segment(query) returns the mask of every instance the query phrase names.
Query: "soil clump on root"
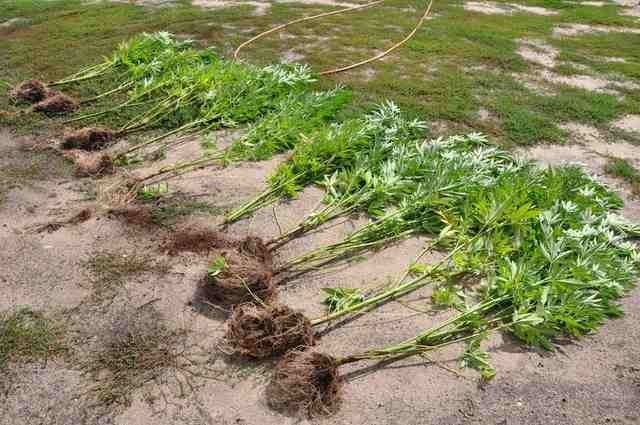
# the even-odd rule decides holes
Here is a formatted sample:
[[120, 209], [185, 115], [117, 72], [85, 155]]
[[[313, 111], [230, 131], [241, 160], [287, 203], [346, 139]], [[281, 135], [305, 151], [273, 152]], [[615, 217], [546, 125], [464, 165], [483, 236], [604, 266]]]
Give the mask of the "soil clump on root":
[[99, 177], [114, 174], [117, 169], [111, 156], [105, 153], [95, 154], [91, 154], [81, 151], [76, 151], [70, 155], [75, 165], [74, 174], [78, 177]]
[[12, 100], [16, 102], [25, 102], [33, 104], [41, 101], [48, 97], [49, 91], [44, 83], [38, 80], [27, 80], [20, 83], [11, 91], [9, 95]]
[[153, 217], [152, 208], [146, 205], [130, 205], [126, 206], [113, 208], [108, 211], [109, 215], [120, 220], [129, 225], [145, 227], [155, 226], [156, 224]]
[[226, 340], [239, 354], [256, 359], [261, 359], [282, 354], [291, 349], [304, 346], [314, 345], [314, 334], [309, 320], [300, 312], [294, 310], [285, 305], [279, 304], [264, 307], [253, 304], [243, 304], [235, 308], [227, 322]]
[[271, 302], [276, 296], [276, 286], [273, 280], [273, 272], [271, 263], [266, 263], [260, 258], [237, 249], [229, 249], [221, 252], [221, 256], [224, 260], [225, 266], [215, 275], [207, 274], [203, 286], [203, 292], [207, 299], [215, 304], [230, 307], [249, 302]]
[[342, 379], [338, 371], [338, 364], [333, 357], [314, 351], [304, 351], [297, 350], [288, 353], [277, 365], [271, 380], [266, 390], [267, 403], [274, 409], [281, 412], [294, 413], [304, 412], [309, 416], [314, 416], [320, 414], [329, 414], [335, 412], [339, 405], [342, 386]]
[[271, 252], [261, 238], [254, 236], [248, 236], [238, 242], [239, 250], [244, 253], [258, 258], [266, 264], [271, 265], [273, 264], [273, 257]]
[[64, 139], [61, 145], [61, 149], [78, 149], [86, 151], [97, 151], [105, 148], [116, 138], [116, 134], [112, 131], [101, 127], [91, 128], [88, 127], [65, 134]]
[[51, 92], [49, 96], [42, 100], [36, 103], [32, 107], [33, 111], [42, 113], [46, 115], [56, 115], [70, 113], [78, 109], [79, 105], [77, 101], [62, 93], [58, 92]]

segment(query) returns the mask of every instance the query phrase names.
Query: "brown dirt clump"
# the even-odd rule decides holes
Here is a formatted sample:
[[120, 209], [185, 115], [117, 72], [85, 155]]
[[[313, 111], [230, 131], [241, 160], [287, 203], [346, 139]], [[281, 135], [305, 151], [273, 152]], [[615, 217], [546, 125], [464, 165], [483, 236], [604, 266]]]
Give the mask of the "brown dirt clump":
[[65, 134], [64, 139], [61, 145], [62, 149], [80, 149], [86, 151], [94, 151], [101, 150], [108, 146], [115, 138], [116, 134], [112, 131], [101, 127], [91, 128], [87, 127]]
[[33, 111], [43, 113], [47, 115], [63, 114], [75, 111], [79, 106], [78, 102], [65, 94], [58, 92], [52, 92], [49, 96], [33, 105]]
[[230, 345], [240, 354], [254, 358], [260, 359], [282, 354], [291, 349], [304, 346], [310, 346], [314, 344], [314, 336], [310, 322], [301, 312], [295, 311], [285, 305], [279, 304], [264, 307], [253, 304], [243, 304], [235, 308], [227, 322], [227, 329], [225, 338]]
[[265, 263], [260, 259], [254, 256], [246, 254], [236, 250], [226, 250], [221, 253], [225, 261], [225, 265], [216, 276], [207, 275], [203, 290], [206, 297], [214, 303], [226, 306], [233, 306], [249, 302], [253, 302], [257, 299], [264, 301], [272, 300], [276, 293], [276, 287], [273, 281], [273, 273], [271, 265]]
[[270, 383], [267, 387], [266, 395], [269, 406], [276, 410], [288, 412], [303, 412], [310, 416], [333, 413], [338, 408], [342, 386], [342, 380], [338, 371], [338, 365], [333, 357], [314, 351], [302, 351], [298, 350], [290, 352], [280, 361], [276, 367]]
[[153, 215], [151, 207], [146, 205], [128, 205], [121, 207], [113, 208], [108, 211], [108, 214], [113, 217], [117, 218], [130, 225], [141, 226], [151, 226], [156, 224]]
[[97, 177], [114, 174], [116, 170], [113, 160], [110, 155], [104, 153], [102, 154], [88, 154], [79, 152], [74, 156], [74, 160], [76, 167], [74, 172], [77, 177]]
[[39, 102], [47, 98], [49, 92], [45, 84], [38, 80], [26, 80], [17, 85], [10, 93], [10, 98], [15, 101], [19, 101], [33, 103]]
[[254, 236], [249, 236], [241, 240], [238, 244], [240, 251], [248, 254], [258, 258], [266, 264], [272, 265], [273, 261], [273, 257], [271, 252], [261, 238]]
[[210, 229], [187, 228], [173, 232], [165, 241], [163, 245], [164, 249], [171, 255], [176, 255], [181, 252], [208, 253], [216, 249], [231, 247], [232, 243], [220, 232]]
[[84, 222], [88, 220], [92, 217], [93, 213], [91, 209], [85, 208], [79, 212], [68, 219], [60, 221], [53, 221], [45, 224], [36, 228], [36, 232], [40, 233], [45, 232], [51, 233], [56, 231], [65, 226], [70, 225], [75, 225]]

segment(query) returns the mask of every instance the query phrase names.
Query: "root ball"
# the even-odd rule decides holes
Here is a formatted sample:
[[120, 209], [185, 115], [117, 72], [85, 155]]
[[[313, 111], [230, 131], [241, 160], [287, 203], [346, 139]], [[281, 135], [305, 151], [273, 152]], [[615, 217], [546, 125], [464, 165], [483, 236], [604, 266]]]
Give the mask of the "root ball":
[[247, 254], [260, 259], [264, 263], [270, 265], [273, 263], [273, 258], [271, 253], [261, 238], [254, 236], [249, 236], [239, 242], [239, 247], [240, 251]]
[[273, 274], [271, 266], [265, 263], [260, 259], [235, 250], [227, 250], [222, 253], [226, 264], [224, 268], [215, 276], [208, 275], [203, 289], [206, 297], [216, 304], [231, 306], [256, 301], [256, 298], [267, 302], [275, 297], [276, 289], [273, 279]]
[[228, 343], [240, 354], [254, 358], [259, 359], [281, 354], [291, 349], [303, 346], [310, 346], [314, 344], [314, 336], [310, 321], [300, 312], [295, 311], [284, 305], [278, 304], [265, 307], [252, 304], [244, 304], [235, 308], [227, 322], [227, 329], [225, 337]]
[[75, 111], [79, 106], [77, 101], [62, 93], [56, 92], [52, 92], [49, 96], [33, 105], [33, 110], [48, 115], [63, 114]]
[[85, 128], [68, 133], [64, 137], [63, 143], [60, 145], [64, 149], [80, 149], [86, 151], [95, 151], [104, 149], [111, 142], [115, 139], [115, 133], [110, 130], [98, 127], [96, 128]]
[[330, 356], [314, 351], [294, 351], [288, 353], [276, 366], [272, 379], [267, 388], [266, 395], [269, 405], [276, 410], [288, 412], [303, 412], [310, 416], [321, 414], [329, 414], [335, 412], [339, 404], [342, 386], [342, 382], [335, 359]]
[[107, 154], [79, 154], [74, 157], [76, 167], [75, 172], [76, 176], [81, 177], [98, 177], [106, 175], [114, 174], [116, 167], [111, 157]]
[[39, 102], [45, 99], [48, 95], [48, 90], [45, 84], [38, 80], [26, 80], [17, 85], [10, 93], [10, 97], [15, 101], [19, 101], [31, 103]]

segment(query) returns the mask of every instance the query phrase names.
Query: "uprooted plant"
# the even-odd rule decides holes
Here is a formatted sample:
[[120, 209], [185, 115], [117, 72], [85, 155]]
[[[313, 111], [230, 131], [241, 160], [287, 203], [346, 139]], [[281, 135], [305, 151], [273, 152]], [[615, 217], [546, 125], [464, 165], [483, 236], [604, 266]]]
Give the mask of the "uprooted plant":
[[[458, 305], [459, 314], [400, 343], [339, 358], [312, 351], [293, 351], [279, 363], [267, 391], [268, 402], [276, 409], [301, 409], [310, 414], [331, 411], [337, 407], [342, 382], [338, 370], [341, 365], [370, 360], [393, 361], [428, 352], [453, 344], [466, 343], [467, 347], [462, 356], [463, 365], [478, 369], [485, 380], [496, 374], [480, 344], [491, 332], [508, 331], [525, 344], [552, 350], [555, 338], [576, 338], [595, 331], [609, 318], [623, 314], [618, 301], [632, 285], [638, 273], [639, 252], [627, 239], [638, 234], [638, 227], [627, 223], [610, 211], [621, 206], [620, 198], [573, 166], [541, 170], [530, 165], [514, 168], [496, 177], [499, 181], [487, 190], [470, 194], [458, 214], [446, 218], [456, 238], [464, 247], [452, 256], [454, 270], [471, 272], [482, 276], [484, 284], [466, 296], [466, 302]], [[474, 229], [488, 229], [475, 239]]]
[[[270, 243], [272, 249], [331, 219], [347, 213], [359, 210], [367, 210], [380, 216], [337, 243], [314, 249], [288, 261], [274, 269], [274, 274], [299, 274], [328, 264], [384, 245], [415, 234], [437, 235], [447, 224], [442, 218], [448, 214], [455, 214], [472, 192], [487, 190], [495, 180], [493, 176], [517, 166], [505, 152], [488, 146], [485, 137], [473, 134], [468, 136], [408, 144], [397, 149], [373, 149], [367, 158], [372, 164], [359, 175], [352, 171], [341, 171], [326, 184], [341, 185], [339, 190], [329, 190], [327, 207], [303, 220], [297, 228]], [[209, 290], [216, 292], [216, 279], [209, 279]], [[233, 264], [224, 263], [224, 271], [233, 274]], [[399, 207], [385, 212], [385, 208], [397, 203]], [[251, 301], [251, 297], [245, 295], [245, 301]], [[374, 166], [376, 160], [383, 165]]]
[[[307, 186], [322, 183], [327, 177], [337, 172], [352, 170], [356, 163], [361, 171], [369, 165], [379, 169], [382, 161], [389, 157], [393, 150], [403, 145], [409, 145], [419, 139], [426, 125], [420, 121], [407, 119], [393, 102], [385, 102], [370, 113], [361, 118], [352, 119], [345, 122], [321, 129], [303, 137], [303, 141], [296, 145], [289, 160], [279, 166], [267, 181], [268, 188], [225, 216], [226, 223], [231, 223], [281, 199], [294, 198]], [[351, 186], [353, 191], [357, 190], [356, 186]]]

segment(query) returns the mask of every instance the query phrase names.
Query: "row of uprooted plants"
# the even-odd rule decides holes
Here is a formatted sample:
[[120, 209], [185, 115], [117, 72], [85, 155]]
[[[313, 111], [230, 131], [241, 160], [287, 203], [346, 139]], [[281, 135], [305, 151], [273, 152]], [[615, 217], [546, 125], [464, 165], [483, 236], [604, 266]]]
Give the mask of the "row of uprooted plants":
[[[233, 126], [248, 126], [246, 133], [229, 147], [196, 160], [167, 167], [135, 181], [133, 188], [138, 191], [188, 171], [245, 160], [261, 160], [290, 149], [290, 156], [268, 177], [266, 189], [225, 216], [225, 223], [235, 222], [266, 206], [295, 197], [306, 187], [319, 184], [326, 192], [323, 204], [292, 228], [266, 242], [253, 236], [234, 243], [224, 239], [205, 241], [220, 250], [209, 262], [205, 287], [210, 301], [230, 310], [225, 341], [238, 355], [258, 359], [282, 356], [265, 393], [271, 406], [279, 410], [300, 410], [310, 414], [335, 411], [340, 399], [340, 367], [354, 362], [399, 360], [454, 344], [462, 345], [461, 365], [479, 370], [482, 379], [490, 380], [496, 372], [481, 344], [492, 332], [510, 332], [524, 344], [552, 350], [555, 338], [576, 338], [594, 331], [609, 318], [623, 314], [617, 301], [633, 286], [640, 257], [632, 240], [640, 229], [612, 212], [622, 206], [620, 198], [577, 166], [542, 168], [518, 158], [477, 134], [425, 141], [423, 122], [409, 119], [389, 101], [358, 117], [337, 121], [337, 115], [350, 96], [342, 87], [326, 92], [311, 92], [313, 76], [301, 66], [273, 66], [260, 68], [219, 58], [209, 50], [197, 50], [164, 34], [144, 34], [121, 46], [110, 59], [54, 84], [59, 86], [107, 76], [117, 84], [89, 101], [99, 101], [117, 93], [126, 93], [127, 101], [86, 116], [74, 116], [71, 121], [94, 120], [133, 104], [147, 107], [118, 130], [85, 128], [66, 136], [61, 147], [108, 151], [113, 162], [128, 165], [139, 152], [173, 149], [181, 138]], [[363, 313], [431, 284], [434, 288], [433, 301], [457, 311], [452, 317], [406, 340], [338, 358], [311, 348], [318, 338], [314, 328]], [[430, 241], [414, 259], [407, 259], [406, 271], [392, 283], [375, 290], [327, 288], [327, 315], [313, 319], [277, 301], [278, 289], [306, 272], [326, 268], [420, 234]], [[290, 241], [354, 213], [366, 214], [371, 220], [343, 239], [275, 264], [274, 253]], [[117, 139], [133, 132], [161, 129], [158, 133], [133, 146], [121, 147]], [[443, 251], [443, 258], [435, 264], [422, 264], [425, 254], [435, 250]], [[14, 89], [14, 97], [28, 100], [22, 91], [39, 85], [28, 81]]]

